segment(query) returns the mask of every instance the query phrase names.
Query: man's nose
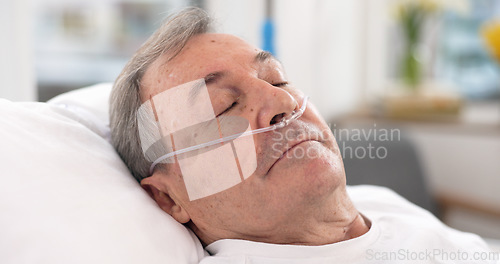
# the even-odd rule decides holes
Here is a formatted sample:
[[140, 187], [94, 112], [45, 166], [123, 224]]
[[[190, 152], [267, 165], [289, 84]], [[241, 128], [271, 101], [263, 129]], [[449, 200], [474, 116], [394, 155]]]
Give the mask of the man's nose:
[[273, 86], [267, 83], [267, 87], [266, 87], [259, 92], [259, 99], [257, 99], [261, 101], [261, 108], [259, 112], [257, 121], [260, 128], [265, 127], [271, 126], [279, 122], [284, 118], [290, 115], [295, 110], [298, 108], [298, 103], [292, 95], [286, 91], [278, 87]]

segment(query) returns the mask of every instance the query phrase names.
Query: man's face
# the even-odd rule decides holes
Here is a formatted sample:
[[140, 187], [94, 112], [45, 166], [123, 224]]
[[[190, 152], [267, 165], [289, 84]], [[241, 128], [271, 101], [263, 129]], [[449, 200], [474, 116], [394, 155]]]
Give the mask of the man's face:
[[[181, 206], [199, 231], [210, 233], [230, 233], [233, 238], [263, 238], [283, 228], [292, 227], [306, 221], [308, 214], [327, 214], [333, 212], [318, 212], [332, 202], [334, 190], [345, 186], [345, 175], [338, 147], [330, 130], [311, 103], [308, 103], [306, 110], [298, 120], [281, 129], [254, 135], [255, 149], [257, 156], [257, 169], [251, 176], [241, 183], [221, 192], [193, 201], [189, 200], [178, 163], [168, 164], [168, 170], [157, 170], [152, 177], [157, 177], [174, 202]], [[230, 35], [216, 34], [204, 34], [193, 37], [176, 57], [167, 63], [162, 56], [149, 68], [143, 78], [141, 96], [143, 102], [167, 89], [205, 77], [215, 115], [232, 115], [246, 118], [253, 129], [268, 127], [298, 108], [302, 102], [304, 95], [290, 84], [281, 65], [278, 61], [240, 39]]]

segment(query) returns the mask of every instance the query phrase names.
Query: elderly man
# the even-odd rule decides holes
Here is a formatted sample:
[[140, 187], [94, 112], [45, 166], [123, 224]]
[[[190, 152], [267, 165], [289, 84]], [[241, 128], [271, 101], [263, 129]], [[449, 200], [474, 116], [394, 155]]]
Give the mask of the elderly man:
[[356, 187], [348, 190], [340, 152], [332, 133], [313, 106], [299, 90], [289, 83], [281, 65], [271, 54], [262, 51], [231, 35], [209, 33], [210, 20], [201, 9], [189, 8], [179, 13], [164, 24], [137, 52], [127, 65], [115, 83], [111, 98], [111, 130], [115, 147], [135, 177], [161, 208], [179, 222], [193, 230], [210, 254], [201, 263], [348, 263], [399, 262], [403, 261], [456, 263], [467, 254], [469, 258], [463, 263], [470, 263], [475, 252], [487, 251], [487, 247], [479, 237], [448, 228], [428, 213], [386, 189], [371, 187]]

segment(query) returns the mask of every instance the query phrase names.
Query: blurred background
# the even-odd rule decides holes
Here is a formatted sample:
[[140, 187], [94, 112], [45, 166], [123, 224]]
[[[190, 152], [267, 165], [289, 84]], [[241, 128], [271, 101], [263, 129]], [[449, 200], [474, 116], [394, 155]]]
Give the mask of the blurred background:
[[[410, 200], [430, 210], [448, 224], [458, 229], [474, 232], [486, 237], [500, 238], [500, 0], [271, 0], [18, 0], [1, 2], [0, 77], [0, 97], [15, 101], [45, 101], [61, 93], [102, 82], [113, 82], [128, 59], [169, 13], [191, 4], [206, 9], [216, 20], [219, 31], [237, 35], [257, 46], [270, 51], [283, 63], [292, 83], [309, 95], [336, 134], [346, 165], [348, 184], [375, 184], [389, 186]], [[375, 156], [367, 155], [371, 146], [380, 152]], [[397, 132], [397, 136], [381, 137], [387, 131]]]

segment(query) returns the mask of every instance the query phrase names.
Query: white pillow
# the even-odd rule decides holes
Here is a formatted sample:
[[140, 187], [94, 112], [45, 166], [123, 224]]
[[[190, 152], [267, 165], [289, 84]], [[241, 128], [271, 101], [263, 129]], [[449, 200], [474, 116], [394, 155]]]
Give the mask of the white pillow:
[[109, 142], [111, 142], [109, 125], [109, 97], [112, 87], [112, 83], [103, 83], [80, 89], [74, 90], [57, 96], [49, 100], [48, 103], [54, 105], [67, 109], [69, 112], [73, 113], [78, 122], [83, 124], [104, 138]]
[[107, 126], [107, 100], [110, 88], [106, 87], [85, 89], [58, 97], [50, 103], [14, 103], [0, 98], [0, 159], [1, 169], [0, 200], [0, 263], [6, 264], [35, 263], [108, 263], [112, 264], [143, 263], [197, 263], [206, 254], [199, 241], [194, 234], [158, 208], [133, 178], [106, 138], [109, 133]]

